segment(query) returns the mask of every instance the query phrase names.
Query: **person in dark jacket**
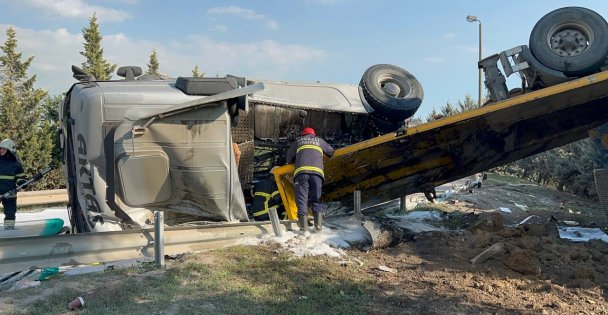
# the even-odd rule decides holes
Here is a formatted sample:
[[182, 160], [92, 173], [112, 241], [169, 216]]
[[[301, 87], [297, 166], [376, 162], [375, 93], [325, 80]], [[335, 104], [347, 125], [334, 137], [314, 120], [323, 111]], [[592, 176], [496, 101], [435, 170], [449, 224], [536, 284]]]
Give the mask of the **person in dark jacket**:
[[[25, 174], [21, 163], [15, 154], [16, 147], [14, 142], [10, 139], [6, 139], [0, 142], [0, 195], [3, 195], [8, 192], [16, 189], [16, 184], [24, 181]], [[4, 229], [14, 229], [15, 224], [16, 204], [16, 195], [11, 195], [1, 199], [2, 201], [4, 212]]]
[[298, 223], [300, 230], [304, 232], [308, 230], [308, 225], [307, 216], [309, 202], [313, 212], [315, 228], [319, 232], [322, 228], [322, 208], [320, 203], [320, 199], [322, 192], [322, 186], [324, 179], [324, 164], [323, 162], [324, 154], [330, 157], [334, 154], [334, 149], [326, 142], [322, 139], [316, 136], [314, 129], [307, 127], [302, 130], [301, 136], [292, 143], [287, 154], [287, 163], [291, 163], [295, 160], [294, 184], [298, 214]]
[[269, 210], [273, 208], [277, 209], [277, 214], [280, 219], [285, 219], [285, 208], [284, 208], [272, 170], [277, 166], [275, 166], [267, 176], [255, 184], [253, 191], [253, 199], [251, 205], [251, 210], [254, 221], [269, 221]]

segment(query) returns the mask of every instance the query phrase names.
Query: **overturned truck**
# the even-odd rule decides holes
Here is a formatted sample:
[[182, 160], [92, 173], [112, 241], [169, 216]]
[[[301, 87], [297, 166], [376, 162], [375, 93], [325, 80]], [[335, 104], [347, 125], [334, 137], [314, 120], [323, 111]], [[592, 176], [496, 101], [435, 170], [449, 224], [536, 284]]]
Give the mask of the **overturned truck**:
[[[117, 72], [124, 80], [99, 81], [73, 66], [74, 77], [80, 81], [70, 88], [60, 110], [62, 132], [60, 137], [69, 196], [69, 209], [71, 224], [77, 232], [118, 230], [151, 225], [154, 211], [164, 211], [166, 223], [173, 224], [198, 221], [213, 222], [249, 221], [244, 198], [259, 173], [267, 174], [271, 166], [283, 163], [285, 151], [304, 125], [312, 126], [334, 146], [341, 147], [398, 129], [406, 119], [413, 115], [422, 101], [423, 93], [418, 81], [405, 70], [391, 65], [376, 65], [365, 71], [360, 85], [308, 83], [252, 80], [233, 76], [218, 78], [179, 77], [175, 79], [161, 79], [142, 75], [140, 67], [121, 67]], [[237, 172], [233, 143], [238, 145], [242, 154]]]
[[[608, 121], [608, 72], [603, 71], [608, 53], [608, 25], [602, 17], [589, 9], [570, 7], [550, 12], [537, 23], [530, 38], [530, 46], [520, 46], [482, 60], [491, 102], [482, 108], [411, 128], [406, 123], [423, 101], [423, 92], [419, 82], [408, 72], [393, 65], [375, 65], [365, 71], [359, 85], [250, 80], [242, 77], [158, 79], [142, 76], [140, 67], [122, 67], [117, 72], [124, 80], [99, 81], [73, 66], [74, 77], [79, 80], [68, 92], [60, 110], [62, 129], [61, 140], [69, 197], [70, 220], [75, 231], [82, 232], [126, 229], [151, 224], [154, 211], [165, 211], [166, 223], [248, 221], [245, 198], [257, 174], [266, 174], [272, 166], [284, 164], [286, 149], [304, 125], [313, 127], [338, 150], [327, 164], [325, 196], [328, 201], [347, 197], [355, 190], [363, 190], [362, 196], [373, 203], [417, 192], [586, 137], [587, 131]], [[274, 171], [290, 219], [296, 218], [289, 184], [292, 167], [286, 166]], [[507, 90], [505, 76], [516, 72], [523, 76], [520, 90]], [[243, 152], [237, 171], [232, 143]]]

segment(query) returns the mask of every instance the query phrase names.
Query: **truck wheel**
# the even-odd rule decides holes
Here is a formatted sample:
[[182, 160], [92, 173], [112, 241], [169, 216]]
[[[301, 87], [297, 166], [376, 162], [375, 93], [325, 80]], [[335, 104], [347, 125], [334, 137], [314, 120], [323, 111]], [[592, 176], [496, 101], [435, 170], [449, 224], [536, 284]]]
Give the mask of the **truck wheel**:
[[367, 69], [363, 75], [360, 84], [365, 99], [372, 107], [379, 114], [394, 122], [401, 121], [414, 115], [423, 100], [424, 95], [422, 87], [416, 78], [404, 69], [392, 65], [384, 64], [378, 64]]
[[608, 52], [608, 24], [603, 17], [591, 10], [579, 7], [566, 7], [552, 11], [541, 18], [534, 27], [530, 35], [529, 46], [532, 53], [542, 64], [554, 70], [561, 71], [567, 76], [578, 77], [597, 72], [606, 60]]

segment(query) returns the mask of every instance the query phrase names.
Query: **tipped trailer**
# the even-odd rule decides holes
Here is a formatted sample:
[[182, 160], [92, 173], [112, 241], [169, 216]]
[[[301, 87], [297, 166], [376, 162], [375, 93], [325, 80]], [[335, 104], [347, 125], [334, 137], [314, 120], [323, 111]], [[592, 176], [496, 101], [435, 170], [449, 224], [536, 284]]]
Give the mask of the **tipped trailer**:
[[[502, 165], [588, 137], [590, 133], [604, 154], [608, 148], [608, 132], [608, 73], [606, 65], [608, 53], [608, 23], [594, 11], [579, 7], [566, 7], [552, 11], [541, 18], [531, 32], [529, 46], [521, 45], [483, 59], [478, 64], [484, 71], [489, 100], [483, 107], [348, 146], [337, 150], [325, 164], [324, 201], [347, 199], [355, 191], [360, 189], [364, 207], [418, 192], [427, 192], [442, 184]], [[293, 219], [297, 215], [293, 190], [293, 166], [289, 165], [275, 170], [274, 174], [289, 217]], [[521, 78], [521, 86], [508, 90], [506, 77], [517, 73]]]

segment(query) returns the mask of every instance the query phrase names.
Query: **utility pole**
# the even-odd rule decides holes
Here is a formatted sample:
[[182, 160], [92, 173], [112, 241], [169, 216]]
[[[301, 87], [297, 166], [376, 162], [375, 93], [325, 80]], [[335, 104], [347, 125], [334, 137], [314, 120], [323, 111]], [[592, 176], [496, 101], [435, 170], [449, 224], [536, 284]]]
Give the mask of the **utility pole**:
[[[478, 50], [479, 54], [478, 61], [481, 61], [482, 57], [482, 24], [480, 20], [475, 16], [471, 15], [467, 15], [466, 20], [469, 22], [478, 22], [479, 24], [479, 45]], [[478, 67], [478, 106], [481, 107], [482, 101], [482, 69]]]

